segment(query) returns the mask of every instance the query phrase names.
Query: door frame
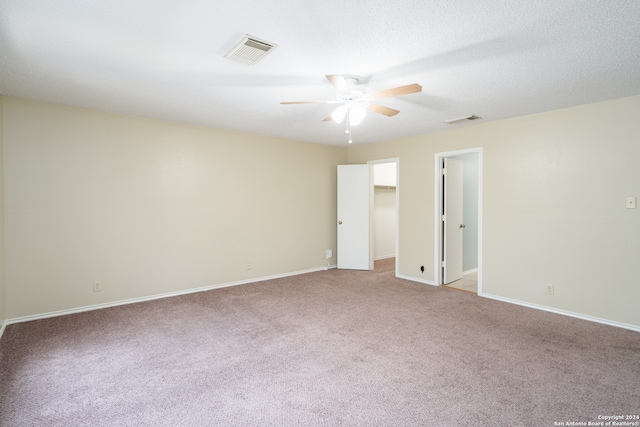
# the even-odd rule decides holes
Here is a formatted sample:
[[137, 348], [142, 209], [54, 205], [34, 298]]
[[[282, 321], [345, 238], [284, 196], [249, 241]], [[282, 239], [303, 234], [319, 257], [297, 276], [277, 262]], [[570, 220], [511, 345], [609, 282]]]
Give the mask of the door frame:
[[443, 183], [443, 159], [447, 157], [454, 157], [466, 154], [476, 153], [478, 156], [478, 175], [477, 179], [478, 189], [478, 296], [482, 295], [483, 272], [482, 239], [483, 221], [482, 217], [483, 195], [483, 147], [444, 152], [435, 153], [435, 167], [434, 194], [435, 198], [434, 203], [434, 236], [438, 236], [434, 240], [434, 284], [438, 286], [442, 285], [443, 277], [441, 269], [441, 263], [443, 252], [443, 235], [441, 223], [441, 214], [443, 206], [443, 191], [442, 187]]
[[[368, 161], [370, 176], [370, 211], [371, 217], [373, 220], [374, 207], [375, 187], [374, 164], [395, 163], [396, 165], [396, 208], [395, 241], [395, 276], [399, 276], [399, 229], [400, 207], [400, 160], [397, 156], [396, 158], [391, 158]], [[370, 220], [370, 258], [373, 266], [374, 260], [375, 240], [374, 221]]]

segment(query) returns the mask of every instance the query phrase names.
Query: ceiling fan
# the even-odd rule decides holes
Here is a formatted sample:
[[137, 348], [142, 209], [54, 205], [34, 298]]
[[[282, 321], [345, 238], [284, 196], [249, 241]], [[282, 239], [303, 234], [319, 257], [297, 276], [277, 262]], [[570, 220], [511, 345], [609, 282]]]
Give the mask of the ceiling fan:
[[[326, 75], [327, 80], [333, 85], [336, 90], [336, 97], [334, 100], [314, 101], [303, 101], [281, 102], [281, 104], [342, 104], [325, 117], [322, 121], [328, 121], [333, 120], [339, 123], [347, 116], [347, 133], [351, 132], [350, 127], [357, 125], [362, 121], [367, 111], [375, 112], [390, 117], [396, 115], [401, 111], [373, 103], [376, 99], [386, 98], [421, 92], [423, 88], [417, 83], [379, 91], [369, 94], [359, 90], [352, 90], [347, 81], [358, 84], [360, 80], [356, 77], [348, 77], [337, 75]], [[353, 142], [349, 139], [349, 143]]]

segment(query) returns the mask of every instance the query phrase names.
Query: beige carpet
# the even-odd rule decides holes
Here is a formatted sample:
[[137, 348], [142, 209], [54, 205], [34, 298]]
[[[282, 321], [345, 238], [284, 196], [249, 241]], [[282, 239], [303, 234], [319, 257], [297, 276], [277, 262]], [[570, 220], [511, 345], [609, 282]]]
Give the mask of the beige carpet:
[[392, 269], [378, 268], [372, 272], [332, 270], [8, 326], [0, 342], [0, 425], [5, 426], [369, 426], [552, 426], [556, 423], [598, 421], [598, 417], [640, 412], [640, 334], [478, 297], [472, 294], [395, 279]]

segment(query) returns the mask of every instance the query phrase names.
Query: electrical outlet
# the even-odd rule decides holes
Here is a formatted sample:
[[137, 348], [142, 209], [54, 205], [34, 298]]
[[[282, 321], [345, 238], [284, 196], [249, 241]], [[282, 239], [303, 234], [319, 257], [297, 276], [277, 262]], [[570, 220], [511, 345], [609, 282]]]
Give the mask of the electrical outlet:
[[101, 281], [94, 281], [93, 284], [93, 291], [96, 292], [101, 292], [102, 288], [102, 284]]
[[637, 205], [637, 198], [635, 197], [627, 197], [626, 200], [626, 208], [629, 209], [636, 209]]
[[547, 295], [554, 295], [554, 285], [552, 284], [546, 284], [545, 290]]
[[251, 267], [251, 262], [247, 262], [246, 266], [246, 270], [251, 270], [252, 266]]

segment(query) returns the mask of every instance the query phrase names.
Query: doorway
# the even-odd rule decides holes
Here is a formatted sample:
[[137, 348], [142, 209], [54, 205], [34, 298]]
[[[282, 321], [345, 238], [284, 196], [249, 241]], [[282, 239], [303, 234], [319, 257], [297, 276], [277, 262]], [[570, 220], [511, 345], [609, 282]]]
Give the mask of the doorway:
[[372, 200], [372, 241], [374, 264], [374, 270], [387, 270], [391, 268], [397, 271], [397, 250], [398, 244], [397, 240], [398, 232], [398, 159], [389, 159], [368, 162], [371, 168], [373, 189]]
[[[436, 285], [445, 285], [447, 262], [447, 234], [445, 230], [446, 218], [443, 214], [445, 207], [445, 188], [446, 176], [443, 171], [446, 159], [454, 159], [463, 164], [463, 173], [462, 200], [463, 220], [455, 224], [457, 229], [463, 232], [463, 241], [460, 256], [462, 265], [450, 265], [452, 271], [459, 268], [462, 272], [462, 278], [451, 283], [447, 286], [482, 294], [482, 182], [483, 152], [481, 148], [463, 150], [439, 153], [435, 154], [435, 205], [434, 219], [435, 251], [434, 268]], [[460, 262], [456, 257], [449, 254], [451, 261], [456, 263]]]

